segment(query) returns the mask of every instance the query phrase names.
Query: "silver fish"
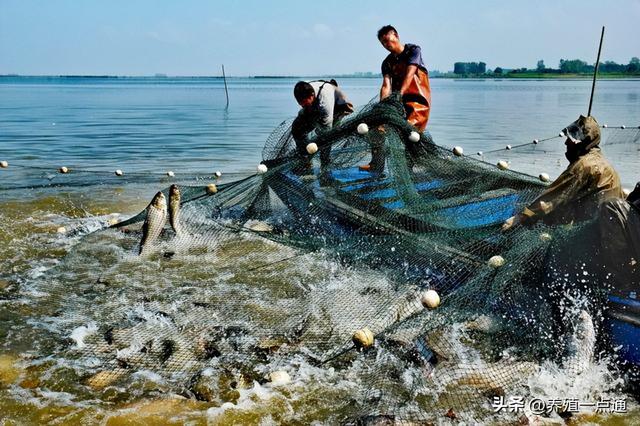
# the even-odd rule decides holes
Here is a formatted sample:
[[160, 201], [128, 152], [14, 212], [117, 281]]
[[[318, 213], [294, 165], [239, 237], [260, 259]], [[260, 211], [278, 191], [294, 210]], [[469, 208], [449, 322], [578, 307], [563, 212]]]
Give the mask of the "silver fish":
[[567, 357], [564, 362], [565, 369], [570, 376], [575, 376], [587, 370], [593, 362], [596, 339], [596, 333], [591, 315], [582, 309], [577, 316], [574, 332], [570, 337], [567, 347]]
[[169, 193], [169, 205], [168, 209], [170, 225], [177, 235], [181, 235], [181, 229], [179, 224], [179, 220], [181, 200], [181, 194], [179, 189], [177, 185], [173, 184], [170, 188]]
[[452, 390], [457, 389], [461, 386], [467, 386], [485, 394], [493, 396], [500, 395], [505, 395], [506, 391], [516, 385], [525, 383], [529, 377], [539, 371], [539, 366], [533, 362], [500, 360], [494, 363], [488, 363], [470, 364], [466, 363], [458, 364], [439, 364], [434, 373], [433, 379], [435, 382]]
[[148, 255], [152, 251], [152, 247], [155, 241], [159, 236], [166, 223], [167, 217], [167, 206], [166, 199], [162, 192], [158, 192], [153, 199], [147, 208], [147, 213], [145, 221], [142, 228], [143, 233], [139, 251], [140, 256]]

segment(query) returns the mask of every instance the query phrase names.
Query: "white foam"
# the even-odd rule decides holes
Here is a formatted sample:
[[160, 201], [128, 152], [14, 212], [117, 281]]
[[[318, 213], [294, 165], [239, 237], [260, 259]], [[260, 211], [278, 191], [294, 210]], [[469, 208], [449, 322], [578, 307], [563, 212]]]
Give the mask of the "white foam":
[[98, 326], [95, 322], [91, 322], [84, 326], [84, 325], [76, 328], [71, 332], [70, 338], [76, 342], [76, 346], [79, 350], [85, 347], [84, 339], [88, 336], [94, 333], [98, 330]]

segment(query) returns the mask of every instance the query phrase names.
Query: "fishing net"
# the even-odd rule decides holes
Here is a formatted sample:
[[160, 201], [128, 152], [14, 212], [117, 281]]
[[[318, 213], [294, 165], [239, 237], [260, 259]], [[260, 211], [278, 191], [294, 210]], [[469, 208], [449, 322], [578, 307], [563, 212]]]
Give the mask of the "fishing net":
[[[162, 191], [171, 214], [152, 205], [133, 218], [86, 236], [63, 261], [62, 273], [42, 284], [60, 299], [51, 306], [50, 328], [66, 338], [49, 349], [72, 364], [79, 394], [100, 395], [110, 401], [123, 399], [122, 383], [142, 396], [151, 391], [138, 382], [142, 374], [162, 377], [161, 391], [204, 401], [223, 410], [254, 402], [261, 389], [277, 390], [266, 411], [276, 422], [295, 423], [400, 424], [404, 422], [440, 422], [444, 419], [512, 421], [519, 415], [515, 410], [495, 410], [496, 398], [536, 394], [528, 382], [543, 360], [564, 365], [579, 375], [582, 352], [591, 350], [591, 318], [601, 318], [598, 301], [608, 292], [600, 273], [581, 261], [593, 258], [592, 225], [518, 227], [502, 233], [502, 223], [533, 201], [547, 185], [541, 179], [520, 173], [435, 144], [427, 132], [418, 136], [405, 121], [402, 105], [394, 97], [383, 102], [372, 102], [331, 130], [308, 138], [321, 151], [330, 149], [330, 163], [321, 167], [318, 154], [301, 156], [290, 134], [291, 121], [282, 122], [265, 143], [261, 173], [226, 184], [179, 187], [180, 204], [175, 190]], [[564, 338], [579, 327], [586, 328], [573, 343]], [[369, 171], [358, 168], [372, 162]]]

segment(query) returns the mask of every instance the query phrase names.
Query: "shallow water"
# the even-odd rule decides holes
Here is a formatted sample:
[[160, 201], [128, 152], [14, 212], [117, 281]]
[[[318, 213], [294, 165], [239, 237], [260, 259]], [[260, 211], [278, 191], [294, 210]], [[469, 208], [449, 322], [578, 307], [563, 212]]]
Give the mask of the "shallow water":
[[[209, 321], [227, 324], [238, 318], [250, 318], [253, 325], [286, 324], [304, 311], [297, 299], [323, 300], [317, 311], [334, 320], [337, 339], [313, 332], [309, 341], [333, 343], [395, 295], [395, 284], [377, 270], [345, 265], [321, 254], [295, 257], [271, 268], [249, 272], [251, 268], [296, 255], [291, 249], [257, 238], [223, 241], [212, 247], [192, 248], [170, 263], [157, 256], [143, 262], [132, 256], [138, 236], [108, 232], [86, 236], [114, 219], [133, 215], [145, 207], [152, 193], [174, 181], [163, 174], [174, 169], [179, 182], [192, 184], [213, 181], [212, 171], [223, 170], [222, 183], [253, 172], [261, 157], [260, 149], [273, 127], [296, 111], [290, 94], [293, 79], [231, 79], [230, 83], [231, 108], [225, 111], [222, 84], [219, 80], [134, 79], [130, 80], [0, 79], [0, 159], [7, 159], [12, 167], [0, 171], [0, 342], [0, 412], [5, 419], [27, 422], [125, 424], [142, 420], [171, 423], [258, 424], [323, 421], [336, 424], [352, 414], [351, 398], [364, 393], [361, 374], [369, 368], [367, 357], [350, 359], [350, 366], [339, 371], [317, 367], [303, 359], [283, 357], [271, 366], [291, 372], [292, 384], [282, 388], [251, 377], [233, 392], [204, 402], [177, 396], [191, 372], [180, 359], [170, 376], [158, 374], [147, 360], [137, 364], [111, 386], [92, 388], [89, 381], [97, 371], [120, 371], [96, 353], [106, 327], [124, 328], [124, 318], [144, 318], [150, 329], [140, 330], [141, 335], [170, 333]], [[437, 143], [463, 146], [467, 152], [485, 151], [552, 136], [585, 108], [590, 84], [585, 81], [467, 81], [433, 80], [434, 106], [429, 127]], [[577, 398], [629, 397], [630, 413], [624, 417], [583, 415], [577, 423], [636, 422], [637, 412], [628, 395], [620, 394], [618, 384], [604, 364], [594, 364], [587, 380], [562, 384], [567, 372], [547, 364], [528, 380], [535, 395], [551, 398], [564, 394]], [[602, 123], [640, 125], [640, 81], [601, 81], [593, 111]], [[557, 174], [564, 165], [560, 140], [555, 139], [537, 147], [496, 153], [494, 158], [509, 158], [514, 169]], [[615, 159], [626, 187], [639, 179], [629, 165], [638, 163], [638, 145], [617, 145]], [[363, 104], [376, 94], [377, 80], [345, 79], [342, 83], [355, 104]], [[352, 300], [353, 312], [334, 312], [333, 300]], [[235, 310], [209, 308], [228, 305], [233, 300], [249, 300]], [[420, 371], [409, 371], [400, 379], [409, 386]], [[424, 402], [435, 398], [431, 389], [417, 389]], [[63, 164], [73, 169], [69, 176], [54, 173]], [[458, 348], [473, 361], [477, 350]], [[112, 175], [115, 168], [125, 169], [124, 179]]]

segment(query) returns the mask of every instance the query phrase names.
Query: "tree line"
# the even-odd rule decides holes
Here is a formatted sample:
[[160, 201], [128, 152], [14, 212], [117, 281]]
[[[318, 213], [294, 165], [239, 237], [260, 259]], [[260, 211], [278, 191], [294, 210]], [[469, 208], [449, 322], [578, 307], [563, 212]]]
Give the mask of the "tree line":
[[[550, 68], [546, 67], [542, 59], [537, 62], [536, 68], [530, 69], [526, 68], [508, 69], [497, 67], [493, 70], [487, 70], [485, 62], [455, 62], [453, 73], [456, 77], [506, 76], [513, 75], [512, 76], [538, 74], [547, 74], [572, 75], [593, 74], [595, 65], [579, 59], [561, 59], [557, 68]], [[633, 57], [628, 64], [619, 64], [613, 61], [605, 61], [600, 64], [599, 69], [599, 74], [612, 74], [619, 75], [640, 76], [640, 59], [637, 57]]]

